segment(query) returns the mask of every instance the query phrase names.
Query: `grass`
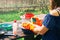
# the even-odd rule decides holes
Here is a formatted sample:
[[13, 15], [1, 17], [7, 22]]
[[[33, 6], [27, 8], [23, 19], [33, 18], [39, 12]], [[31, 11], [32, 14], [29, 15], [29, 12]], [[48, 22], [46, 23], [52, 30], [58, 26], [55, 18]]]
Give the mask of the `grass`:
[[24, 40], [24, 38], [18, 38], [20, 39], [16, 39], [19, 40]]
[[10, 11], [6, 12], [0, 12], [0, 19], [4, 21], [5, 22], [7, 22], [15, 20], [20, 20], [20, 17], [18, 16], [20, 16], [17, 11]]
[[[17, 10], [13, 11], [4, 11], [6, 12], [0, 11], [0, 16], [1, 22], [3, 19], [3, 22], [9, 22], [15, 20], [20, 20], [20, 15], [22, 15], [26, 12], [22, 11], [18, 12]], [[33, 11], [32, 13], [36, 14], [34, 15], [41, 13], [38, 11]]]
[[[0, 23], [1, 21], [4, 22], [9, 22], [15, 20], [20, 20], [20, 15], [22, 15], [26, 12], [24, 11], [19, 11], [19, 12], [16, 10], [12, 11], [4, 11], [6, 12], [0, 11]], [[36, 15], [38, 14], [42, 14], [42, 11], [30, 11]], [[48, 12], [46, 11], [45, 11], [46, 13]]]

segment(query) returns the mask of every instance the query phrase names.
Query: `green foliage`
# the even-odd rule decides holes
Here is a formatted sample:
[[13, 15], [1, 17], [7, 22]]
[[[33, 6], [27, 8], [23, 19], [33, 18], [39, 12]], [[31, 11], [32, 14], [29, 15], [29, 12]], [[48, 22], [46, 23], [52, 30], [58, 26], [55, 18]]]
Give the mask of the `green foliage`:
[[44, 9], [46, 10], [42, 9], [41, 12], [41, 13], [46, 14], [50, 11], [48, 10]]
[[20, 20], [20, 19], [19, 15], [17, 11], [9, 11], [7, 12], [6, 12], [2, 13], [4, 12], [0, 13], [0, 19], [5, 20], [3, 21], [7, 22], [15, 20]]
[[42, 10], [34, 10], [30, 9], [32, 10], [29, 9], [28, 11], [24, 10], [19, 10], [21, 11], [16, 10], [12, 11], [4, 11], [6, 12], [0, 11], [0, 22], [2, 23], [3, 22], [7, 22], [15, 20], [20, 20], [20, 16], [26, 13], [27, 12], [31, 12], [35, 14], [35, 15], [44, 13], [45, 14], [49, 13], [47, 12], [49, 11], [44, 9]]
[[24, 38], [18, 38], [20, 39], [16, 39], [19, 40], [24, 40]]
[[21, 15], [19, 16], [24, 15], [25, 12], [23, 11], [19, 11], [19, 13], [17, 14]]

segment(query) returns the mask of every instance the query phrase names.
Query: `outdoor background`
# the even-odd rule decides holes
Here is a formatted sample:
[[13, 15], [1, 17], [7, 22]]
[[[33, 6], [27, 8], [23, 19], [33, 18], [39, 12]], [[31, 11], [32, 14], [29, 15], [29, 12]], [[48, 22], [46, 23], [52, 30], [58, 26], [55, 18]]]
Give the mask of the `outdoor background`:
[[0, 0], [0, 23], [5, 22], [9, 22], [15, 20], [21, 20], [20, 17], [22, 15], [27, 12], [31, 12], [35, 14], [35, 15], [40, 14], [46, 14], [50, 11], [48, 10], [49, 8], [49, 1], [47, 0]]
[[[31, 12], [36, 15], [41, 14], [47, 14], [49, 11], [49, 0], [0, 0], [0, 23], [9, 22], [13, 21], [14, 20], [21, 20], [20, 16], [21, 16], [27, 12]], [[22, 39], [16, 39], [19, 40], [23, 40], [25, 38], [20, 38]]]

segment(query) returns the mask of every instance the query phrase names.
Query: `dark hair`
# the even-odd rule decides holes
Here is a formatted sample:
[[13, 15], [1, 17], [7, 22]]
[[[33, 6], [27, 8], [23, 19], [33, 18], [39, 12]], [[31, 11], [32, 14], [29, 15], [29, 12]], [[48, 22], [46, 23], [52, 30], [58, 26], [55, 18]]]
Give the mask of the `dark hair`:
[[51, 0], [51, 9], [57, 9], [55, 8], [60, 7], [60, 0]]

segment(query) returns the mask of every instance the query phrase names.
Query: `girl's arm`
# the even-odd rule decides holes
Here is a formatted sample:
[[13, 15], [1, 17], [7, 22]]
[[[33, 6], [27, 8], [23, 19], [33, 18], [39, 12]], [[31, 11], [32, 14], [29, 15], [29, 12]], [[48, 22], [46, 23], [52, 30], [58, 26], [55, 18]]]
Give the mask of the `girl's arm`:
[[47, 29], [43, 24], [41, 27], [38, 27], [34, 28], [33, 32], [38, 34], [43, 35], [48, 31], [48, 27]]

